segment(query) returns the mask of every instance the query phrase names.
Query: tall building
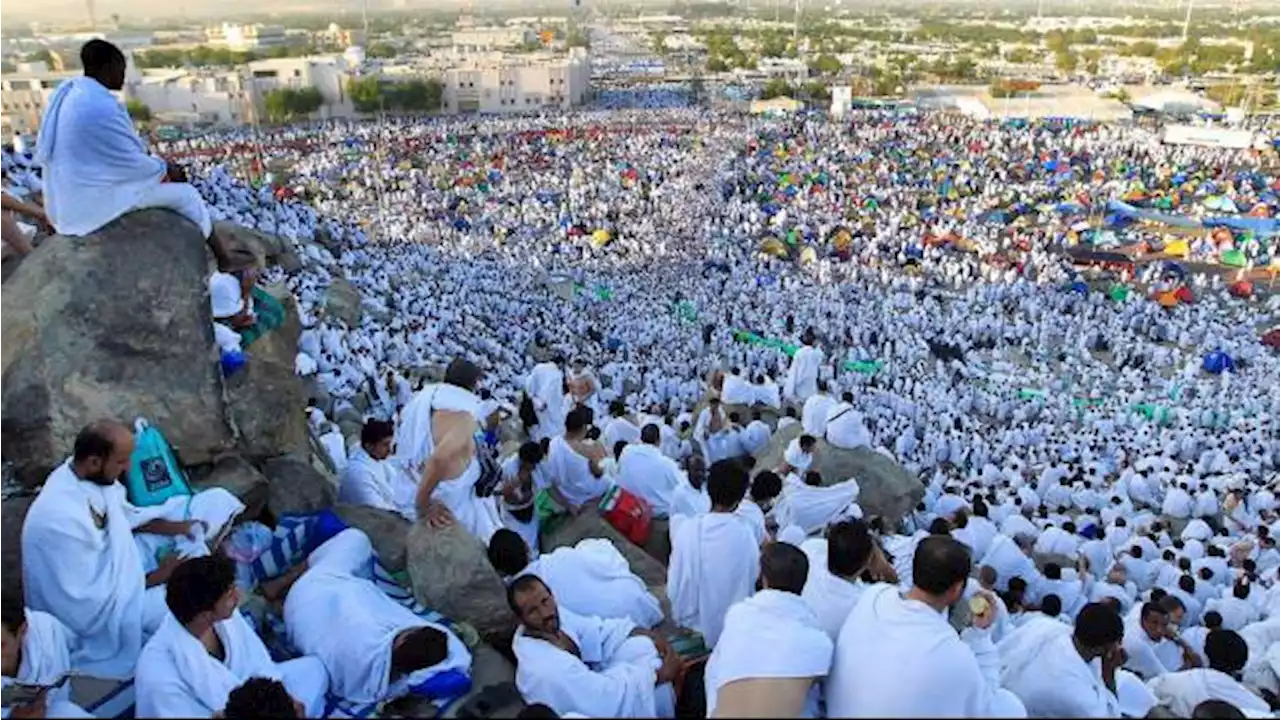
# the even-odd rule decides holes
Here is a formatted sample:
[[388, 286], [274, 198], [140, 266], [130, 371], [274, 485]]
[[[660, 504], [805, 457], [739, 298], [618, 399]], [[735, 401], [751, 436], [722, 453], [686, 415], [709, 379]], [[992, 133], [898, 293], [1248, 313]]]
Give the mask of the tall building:
[[589, 97], [591, 72], [589, 55], [583, 48], [574, 48], [565, 56], [504, 56], [495, 53], [488, 56], [467, 58], [459, 65], [446, 69], [443, 74], [445, 109], [449, 112], [525, 112], [548, 108], [566, 109], [584, 103]]

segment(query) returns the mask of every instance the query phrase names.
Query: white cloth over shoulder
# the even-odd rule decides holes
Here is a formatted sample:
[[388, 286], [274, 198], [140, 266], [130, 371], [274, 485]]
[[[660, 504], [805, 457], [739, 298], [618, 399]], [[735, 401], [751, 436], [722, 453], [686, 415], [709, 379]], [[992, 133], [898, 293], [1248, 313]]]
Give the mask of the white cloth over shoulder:
[[204, 645], [171, 615], [148, 642], [139, 659], [135, 685], [138, 716], [152, 718], [208, 717], [224, 709], [230, 692], [253, 676], [283, 680], [292, 695], [306, 706], [309, 717], [315, 717], [323, 711], [328, 683], [323, 667], [313, 658], [301, 658], [279, 666], [273, 662], [264, 644], [241, 614], [236, 610], [229, 618], [217, 623], [214, 628], [223, 647], [225, 660], [221, 662], [208, 653]]
[[844, 517], [861, 518], [862, 512], [856, 503], [860, 491], [858, 483], [853, 479], [821, 487], [807, 485], [792, 473], [785, 478], [783, 492], [774, 507], [774, 515], [780, 527], [792, 524], [799, 526], [809, 535]]
[[828, 541], [824, 538], [810, 538], [802, 542], [799, 547], [805, 553], [809, 563], [808, 576], [801, 596], [813, 610], [820, 626], [834, 642], [837, 638], [845, 621], [868, 585], [859, 580], [850, 581], [832, 574], [828, 568]]
[[561, 608], [559, 614], [561, 630], [571, 638], [579, 649], [580, 658], [546, 641], [528, 635], [522, 626], [517, 632], [512, 646], [517, 660], [516, 684], [526, 702], [546, 704], [559, 714], [578, 713], [589, 717], [612, 718], [637, 718], [670, 717], [674, 710], [674, 699], [670, 685], [655, 686], [661, 659], [652, 641], [646, 637], [630, 637], [635, 625], [628, 620], [580, 616]]
[[609, 540], [590, 538], [580, 541], [575, 547], [563, 547], [542, 555], [527, 566], [519, 575], [535, 574], [550, 588], [558, 606], [579, 615], [606, 618], [626, 618], [639, 627], [652, 628], [663, 620], [662, 606], [639, 577], [632, 573], [625, 558]]
[[1086, 663], [1075, 648], [1071, 627], [1042, 615], [1018, 628], [998, 645], [1001, 664], [1001, 685], [1022, 700], [1030, 717], [1069, 717], [1114, 718], [1120, 716], [1119, 699], [1104, 684], [1101, 674], [1101, 659]]
[[625, 489], [641, 497], [649, 503], [655, 515], [659, 517], [666, 517], [670, 511], [672, 496], [681, 480], [681, 472], [676, 462], [663, 454], [659, 447], [650, 445], [638, 444], [627, 446], [621, 455], [617, 483]]
[[[834, 646], [832, 640], [818, 625], [817, 617], [801, 597], [792, 593], [765, 589], [731, 607], [725, 618], [724, 629], [706, 667], [705, 678], [708, 718], [714, 715], [720, 689], [735, 681], [756, 678], [812, 678], [816, 681], [826, 676], [830, 669]], [[805, 717], [817, 717], [819, 699], [816, 683], [811, 689], [805, 709]]]
[[817, 382], [820, 368], [826, 356], [821, 349], [810, 346], [801, 346], [793, 357], [786, 376], [783, 389], [783, 394], [785, 398], [803, 402], [810, 396], [818, 392]]
[[673, 619], [680, 626], [701, 632], [708, 648], [714, 648], [723, 627], [725, 614], [733, 604], [751, 595], [754, 591], [759, 572], [759, 548], [750, 526], [736, 515], [724, 513], [711, 513], [672, 523], [672, 550], [668, 572], [668, 596], [671, 602]]
[[1265, 718], [1274, 716], [1266, 702], [1233, 678], [1219, 671], [1207, 668], [1195, 668], [1164, 674], [1149, 681], [1147, 685], [1159, 704], [1167, 707], [1178, 717], [1191, 717], [1194, 707], [1207, 700], [1220, 700], [1228, 702], [1238, 708], [1248, 717]]
[[395, 464], [386, 460], [376, 460], [361, 447], [353, 451], [341, 476], [338, 501], [352, 504], [372, 507], [397, 513], [411, 520], [416, 520], [416, 511], [413, 506], [414, 484]]
[[[354, 702], [367, 703], [394, 699], [403, 696], [412, 687], [430, 679], [433, 675], [451, 670], [470, 671], [472, 657], [464, 643], [444, 627], [424, 620], [391, 599], [367, 578], [373, 559], [373, 549], [367, 536], [359, 530], [347, 529], [327, 541], [313, 552], [307, 560], [308, 568], [289, 591], [285, 599], [284, 618], [290, 639], [300, 651], [319, 660], [327, 671], [335, 695]], [[391, 656], [395, 640], [403, 631], [420, 627], [431, 627], [447, 635], [448, 655], [442, 663], [390, 682]]]
[[[4, 685], [12, 682], [40, 686], [51, 686], [71, 672], [71, 661], [70, 646], [72, 639], [65, 625], [49, 614], [28, 609], [25, 613], [25, 634], [22, 639], [21, 658], [16, 677], [4, 677]], [[65, 684], [60, 688], [48, 692], [46, 709], [49, 717], [62, 718], [93, 718], [92, 714], [70, 701], [71, 684]], [[5, 707], [5, 714], [7, 718], [9, 708]]]

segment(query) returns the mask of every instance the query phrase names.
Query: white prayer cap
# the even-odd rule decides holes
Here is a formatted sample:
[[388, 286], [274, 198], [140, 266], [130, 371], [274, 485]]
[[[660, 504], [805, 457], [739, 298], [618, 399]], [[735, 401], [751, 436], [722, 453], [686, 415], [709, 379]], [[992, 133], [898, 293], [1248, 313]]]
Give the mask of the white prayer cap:
[[243, 300], [240, 280], [235, 276], [227, 273], [215, 272], [210, 277], [208, 282], [211, 299], [212, 314], [215, 319], [229, 318], [240, 313], [243, 307]]

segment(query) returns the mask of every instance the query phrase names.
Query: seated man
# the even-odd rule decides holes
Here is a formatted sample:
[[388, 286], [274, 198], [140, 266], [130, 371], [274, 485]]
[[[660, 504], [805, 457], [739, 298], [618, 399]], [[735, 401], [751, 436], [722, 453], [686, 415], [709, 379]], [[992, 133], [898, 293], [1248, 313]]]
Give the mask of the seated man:
[[488, 556], [495, 569], [505, 578], [536, 574], [549, 588], [561, 606], [577, 615], [629, 619], [639, 627], [650, 628], [662, 622], [663, 616], [661, 604], [648, 590], [643, 581], [631, 571], [626, 559], [609, 541], [596, 538], [582, 540], [574, 547], [561, 547], [530, 562], [528, 545], [513, 531], [505, 528], [495, 532], [488, 549]]
[[323, 665], [314, 657], [303, 657], [276, 665], [265, 646], [238, 608], [235, 564], [223, 554], [217, 554], [183, 561], [172, 573], [165, 594], [170, 613], [159, 631], [146, 643], [138, 660], [135, 684], [138, 718], [177, 718], [210, 717], [226, 707], [231, 692], [253, 676], [280, 679], [294, 698], [304, 705], [308, 717], [323, 716], [329, 682]]
[[1159, 704], [1168, 708], [1178, 717], [1188, 716], [1198, 704], [1208, 700], [1221, 700], [1229, 702], [1250, 717], [1273, 717], [1270, 706], [1263, 698], [1248, 689], [1239, 679], [1249, 659], [1249, 649], [1245, 640], [1235, 631], [1226, 629], [1210, 632], [1205, 641], [1205, 654], [1208, 660], [1208, 668], [1195, 668], [1162, 674], [1147, 683]]
[[219, 346], [224, 352], [249, 346], [266, 333], [280, 326], [285, 320], [285, 310], [281, 302], [256, 284], [257, 270], [250, 266], [233, 272], [214, 272], [210, 277], [208, 283], [210, 293], [212, 314], [215, 322], [215, 336]]
[[816, 438], [806, 434], [793, 439], [788, 445], [784, 453], [783, 461], [778, 470], [778, 474], [784, 477], [792, 472], [802, 475], [808, 472], [814, 462], [817, 449]]
[[863, 415], [853, 408], [853, 393], [845, 391], [842, 395], [841, 401], [829, 409], [825, 429], [827, 441], [834, 447], [845, 449], [852, 449], [860, 447], [871, 447], [872, 439], [864, 421]]
[[126, 500], [126, 489], [118, 482], [129, 465], [134, 446], [134, 433], [118, 422], [103, 420], [89, 425], [76, 436], [73, 457], [52, 472], [29, 510], [22, 528], [23, 583], [29, 608], [49, 613], [65, 624], [78, 640], [71, 661], [76, 671], [108, 679], [130, 678], [145, 639], [161, 625], [166, 614], [163, 584], [184, 556], [206, 555], [245, 507], [231, 494], [217, 487], [189, 497], [177, 496], [157, 507], [135, 507]]
[[253, 677], [229, 694], [225, 710], [214, 716], [232, 720], [266, 718], [305, 718], [305, 710], [289, 693], [286, 687], [278, 680], [261, 677]]
[[339, 502], [372, 507], [400, 514], [410, 520], [415, 520], [413, 501], [416, 490], [415, 484], [392, 463], [387, 461], [391, 454], [395, 431], [394, 425], [388, 421], [368, 420], [362, 429], [360, 447], [353, 452], [341, 474], [339, 493]]
[[547, 473], [543, 443], [529, 441], [521, 445], [516, 453], [502, 461], [501, 468], [503, 479], [501, 489], [500, 517], [505, 528], [515, 531], [525, 541], [531, 557], [537, 557], [539, 550], [540, 524], [536, 505], [537, 495], [551, 485], [551, 480]]
[[62, 82], [50, 98], [38, 134], [36, 160], [44, 169], [45, 207], [51, 223], [61, 235], [78, 236], [91, 234], [130, 211], [146, 208], [171, 209], [196, 224], [205, 239], [212, 235], [212, 220], [196, 188], [181, 182], [165, 182], [175, 176], [164, 160], [148, 155], [123, 105], [110, 93], [123, 89], [127, 61], [118, 47], [96, 38], [85, 43], [79, 54], [85, 75]]
[[517, 578], [508, 588], [509, 603], [520, 622], [512, 647], [517, 660], [516, 685], [527, 702], [545, 704], [562, 716], [571, 713], [600, 718], [649, 718], [674, 716], [674, 693], [670, 684], [679, 675], [680, 657], [665, 639], [638, 628], [629, 620], [581, 616], [559, 609], [550, 589], [536, 576], [528, 575]]
[[[47, 613], [25, 610], [17, 594], [6, 594], [0, 602], [0, 646], [3, 650], [3, 676], [6, 689], [12, 684], [46, 687], [51, 687], [63, 681], [71, 672], [71, 635], [63, 624]], [[32, 702], [12, 707], [4, 706], [4, 717], [13, 719], [53, 717], [58, 718], [93, 718], [91, 714], [69, 700], [71, 685], [64, 683], [59, 687], [40, 693]]]
[[[780, 527], [793, 524], [803, 529], [806, 534], [811, 534], [844, 517], [861, 518], [862, 512], [857, 502], [860, 491], [857, 481], [852, 479], [826, 486], [811, 484], [808, 480], [817, 473], [809, 473], [803, 482], [794, 473], [787, 476], [780, 496], [774, 507], [774, 515]], [[820, 482], [821, 478], [817, 476], [812, 479]]]
[[998, 646], [1002, 669], [1001, 678], [1003, 686], [1019, 698], [1033, 717], [1070, 717], [1109, 718], [1120, 717], [1117, 683], [1124, 656], [1122, 645], [1124, 631], [1123, 620], [1114, 610], [1104, 604], [1094, 603], [1085, 606], [1075, 620], [1074, 631], [1065, 625], [1054, 621], [1028, 623], [1015, 630]]
[[313, 551], [306, 561], [263, 587], [264, 595], [272, 599], [284, 598], [284, 618], [291, 643], [300, 651], [319, 660], [331, 680], [333, 694], [352, 702], [369, 703], [395, 699], [412, 692], [432, 696], [431, 679], [453, 670], [468, 675], [472, 658], [464, 643], [444, 627], [424, 620], [388, 597], [366, 577], [374, 555], [369, 539], [360, 530], [346, 529]]
[[762, 551], [760, 561], [761, 590], [730, 608], [725, 619], [723, 632], [707, 664], [705, 678], [708, 717], [819, 717], [819, 694], [817, 684], [830, 670], [834, 647], [833, 640], [822, 628], [814, 611], [801, 597], [809, 570], [807, 556], [799, 549], [787, 543], [778, 542], [767, 545]]
[[676, 462], [663, 454], [660, 448], [661, 436], [659, 427], [655, 424], [648, 424], [640, 431], [640, 444], [628, 444], [621, 454], [617, 484], [648, 502], [656, 517], [667, 517], [670, 511], [671, 496], [680, 481], [680, 471]]

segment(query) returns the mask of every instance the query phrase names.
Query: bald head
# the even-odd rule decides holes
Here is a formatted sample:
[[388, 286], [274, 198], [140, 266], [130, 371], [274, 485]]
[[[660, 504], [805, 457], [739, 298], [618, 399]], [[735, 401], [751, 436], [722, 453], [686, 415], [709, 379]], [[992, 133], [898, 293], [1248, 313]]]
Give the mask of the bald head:
[[72, 460], [74, 472], [80, 479], [106, 486], [113, 484], [123, 476], [134, 448], [134, 437], [132, 431], [122, 423], [109, 419], [101, 419], [90, 424], [81, 430], [76, 437]]

